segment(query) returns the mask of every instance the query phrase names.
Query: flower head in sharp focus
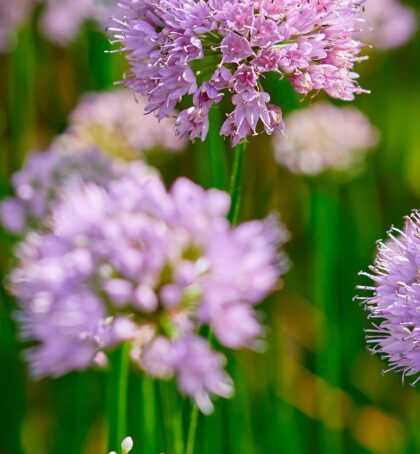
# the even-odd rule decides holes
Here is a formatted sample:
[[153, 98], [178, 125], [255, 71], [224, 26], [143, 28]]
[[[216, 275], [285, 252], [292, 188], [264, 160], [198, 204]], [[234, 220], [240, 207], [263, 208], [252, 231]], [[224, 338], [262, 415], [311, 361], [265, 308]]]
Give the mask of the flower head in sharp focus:
[[376, 49], [384, 50], [401, 46], [405, 44], [413, 35], [417, 29], [417, 21], [415, 11], [411, 8], [404, 5], [398, 0], [366, 0], [364, 7], [365, 12], [364, 17], [365, 21], [361, 23], [362, 30], [359, 36], [360, 39], [370, 44]]
[[[358, 286], [359, 290], [367, 291], [370, 295], [356, 298], [362, 301], [369, 315], [369, 319], [374, 321], [372, 328], [367, 330], [367, 341], [371, 352], [379, 355], [390, 363], [388, 371], [402, 372], [403, 379], [408, 376], [417, 376], [420, 372], [420, 234], [420, 211], [414, 211], [411, 216], [405, 219], [405, 226], [403, 230], [392, 227], [388, 234], [389, 239], [385, 242], [379, 242], [377, 257], [369, 272], [360, 273], [372, 280], [374, 284], [366, 286]], [[413, 384], [420, 379], [419, 375]]]
[[254, 307], [278, 286], [279, 278], [288, 270], [287, 260], [279, 248], [287, 239], [287, 232], [275, 218], [248, 222], [233, 228], [226, 219], [230, 199], [226, 193], [215, 190], [206, 191], [184, 178], [178, 179], [168, 192], [158, 176], [153, 175], [140, 179], [130, 169], [131, 163], [125, 175], [115, 180], [106, 188], [90, 183], [71, 181], [53, 210], [49, 227], [38, 233], [30, 232], [18, 251], [18, 266], [10, 275], [10, 285], [19, 302], [20, 308], [17, 317], [23, 339], [34, 341], [38, 344], [26, 351], [33, 375], [38, 377], [63, 375], [69, 371], [84, 369], [95, 363], [97, 356], [125, 341], [131, 342], [131, 359], [151, 376], [159, 378], [176, 377], [180, 390], [194, 399], [203, 412], [211, 412], [211, 395], [229, 397], [232, 392], [231, 380], [224, 370], [225, 357], [212, 349], [208, 341], [199, 335], [202, 326], [208, 326], [221, 344], [229, 348], [256, 347], [263, 332]]
[[341, 171], [349, 171], [356, 167], [362, 160], [367, 150], [375, 147], [378, 141], [378, 132], [366, 116], [355, 107], [337, 107], [327, 102], [319, 102], [306, 108], [292, 112], [286, 119], [287, 129], [287, 134], [283, 135], [279, 134], [274, 137], [274, 147], [275, 157], [278, 163], [286, 167], [294, 173], [308, 175], [317, 175], [328, 170]]
[[[95, 148], [84, 148], [83, 152], [77, 152], [73, 149], [65, 150], [61, 147], [54, 146], [46, 152], [32, 152], [28, 157], [22, 169], [13, 175], [12, 184], [15, 195], [4, 200], [0, 203], [0, 221], [4, 228], [14, 234], [19, 235], [33, 228], [39, 228], [50, 214], [53, 207], [59, 196], [60, 191], [65, 182], [72, 179], [81, 179], [87, 182], [93, 182], [102, 187], [106, 188], [111, 181], [121, 175], [128, 164], [109, 158]], [[138, 161], [136, 165], [139, 176], [155, 172], [152, 168]]]
[[355, 94], [363, 91], [357, 84], [357, 74], [353, 71], [354, 63], [360, 60], [359, 54], [363, 45], [353, 37], [357, 29], [362, 2], [353, 0], [263, 0], [259, 1], [249, 0], [122, 0], [120, 13], [110, 30], [127, 55], [131, 68], [125, 83], [136, 92], [148, 97], [147, 112], [153, 112], [159, 118], [169, 117], [182, 99], [191, 99], [191, 105], [177, 116], [177, 132], [182, 136], [205, 139], [209, 125], [208, 114], [211, 108], [228, 96], [233, 109], [220, 130], [221, 134], [230, 137], [233, 146], [247, 137], [263, 129], [269, 134], [284, 130], [281, 108], [270, 103], [270, 96], [262, 87], [264, 75], [269, 72], [277, 73], [279, 78], [288, 77], [297, 92], [306, 94], [314, 90], [324, 90], [332, 97], [351, 101]]
[[144, 100], [140, 97], [135, 98], [130, 90], [119, 89], [105, 92], [91, 93], [84, 96], [70, 115], [69, 121], [70, 125], [66, 132], [55, 141], [59, 147], [72, 149], [97, 147], [107, 154], [128, 159], [136, 159], [145, 157], [152, 152], [158, 149], [164, 149], [170, 152], [178, 152], [182, 150], [186, 142], [175, 136], [173, 119], [166, 118], [159, 122], [149, 115], [145, 115], [143, 111], [145, 106]]

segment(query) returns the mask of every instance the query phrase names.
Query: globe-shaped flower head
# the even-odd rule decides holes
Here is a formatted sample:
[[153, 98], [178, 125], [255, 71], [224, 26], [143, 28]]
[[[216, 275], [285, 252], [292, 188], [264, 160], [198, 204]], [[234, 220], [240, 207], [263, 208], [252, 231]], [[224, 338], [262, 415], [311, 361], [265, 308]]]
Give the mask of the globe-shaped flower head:
[[89, 367], [98, 356], [124, 341], [130, 342], [132, 360], [153, 377], [166, 378], [176, 375], [180, 389], [194, 399], [204, 412], [212, 410], [210, 395], [229, 396], [232, 389], [230, 379], [223, 370], [224, 356], [213, 351], [206, 338], [200, 336], [202, 325], [210, 327], [220, 343], [229, 348], [254, 347], [263, 333], [254, 308], [276, 287], [279, 278], [287, 269], [286, 257], [277, 249], [288, 238], [284, 228], [274, 219], [248, 222], [232, 228], [226, 218], [230, 200], [228, 194], [214, 190], [205, 191], [188, 180], [179, 178], [168, 193], [158, 175], [139, 176], [134, 162], [122, 176], [109, 183], [108, 187], [72, 180], [53, 209], [50, 224], [40, 233], [30, 233], [20, 249], [18, 266], [11, 276], [11, 286], [20, 303], [18, 318], [23, 338], [37, 343], [27, 351], [32, 373], [37, 376], [57, 375]]
[[128, 160], [139, 159], [145, 160], [156, 152], [180, 152], [185, 145], [186, 140], [181, 140], [175, 136], [173, 119], [167, 118], [159, 122], [149, 115], [144, 114], [145, 103], [143, 97], [134, 97], [131, 90], [121, 89], [99, 92], [86, 93], [70, 115], [68, 129], [54, 141], [57, 147], [69, 149], [73, 151], [82, 150], [91, 147], [97, 147], [105, 153], [114, 157], [120, 157]]
[[361, 23], [361, 33], [357, 36], [361, 39], [372, 45], [375, 49], [386, 50], [404, 45], [415, 33], [417, 29], [417, 22], [415, 10], [402, 4], [399, 0], [367, 0], [364, 6], [364, 16], [365, 21]]
[[411, 216], [406, 218], [404, 230], [400, 230], [394, 227], [389, 231], [389, 241], [379, 243], [377, 257], [370, 273], [362, 273], [373, 280], [374, 285], [360, 288], [372, 292], [370, 296], [362, 298], [371, 319], [376, 320], [373, 328], [368, 330], [367, 340], [373, 353], [378, 353], [390, 362], [389, 371], [402, 372], [403, 377], [417, 375], [420, 371], [420, 223], [420, 211], [415, 211]]
[[367, 150], [372, 148], [378, 143], [378, 132], [363, 113], [353, 106], [337, 107], [327, 102], [319, 102], [306, 108], [297, 110], [290, 113], [285, 120], [287, 127], [287, 134], [276, 134], [273, 141], [276, 160], [294, 173], [299, 174], [315, 176], [328, 171], [346, 172], [357, 168], [363, 160]]
[[233, 109], [222, 126], [220, 134], [231, 137], [233, 146], [251, 134], [256, 134], [260, 125], [269, 135], [284, 128], [280, 106], [270, 105], [270, 95], [261, 88], [264, 75], [269, 72], [277, 73], [279, 78], [288, 77], [296, 91], [306, 94], [314, 90], [325, 90], [330, 96], [351, 101], [356, 93], [362, 91], [356, 82], [357, 74], [352, 70], [363, 44], [353, 38], [362, 2], [353, 0], [260, 0], [123, 0], [121, 18], [114, 18], [115, 26], [110, 29], [127, 54], [131, 69], [125, 83], [135, 91], [148, 97], [147, 112], [154, 112], [159, 119], [169, 116], [180, 101], [186, 99], [191, 105], [177, 116], [177, 132], [182, 136], [205, 139], [209, 128], [208, 113], [213, 105], [221, 102], [224, 96], [229, 96]]

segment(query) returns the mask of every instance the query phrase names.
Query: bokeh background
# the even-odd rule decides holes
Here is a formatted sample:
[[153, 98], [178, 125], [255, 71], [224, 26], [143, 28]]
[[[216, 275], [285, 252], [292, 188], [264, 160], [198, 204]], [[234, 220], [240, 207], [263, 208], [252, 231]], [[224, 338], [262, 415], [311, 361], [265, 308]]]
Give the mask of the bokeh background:
[[[366, 352], [363, 329], [367, 327], [366, 314], [353, 299], [356, 285], [363, 280], [356, 275], [373, 261], [376, 240], [385, 237], [387, 229], [393, 224], [401, 227], [403, 216], [420, 205], [420, 39], [418, 35], [403, 47], [387, 51], [366, 50], [371, 59], [359, 66], [362, 86], [371, 90], [372, 94], [359, 96], [355, 104], [367, 115], [380, 132], [380, 145], [368, 155], [363, 169], [355, 175], [314, 178], [293, 175], [275, 163], [269, 138], [263, 136], [252, 139], [248, 150], [241, 219], [262, 218], [273, 210], [278, 210], [293, 236], [286, 247], [294, 266], [285, 278], [284, 287], [264, 303], [265, 322], [268, 328], [267, 347], [264, 353], [246, 352], [229, 356], [228, 369], [235, 381], [236, 395], [231, 401], [216, 402], [216, 412], [210, 417], [199, 416], [196, 452], [203, 454], [226, 453], [256, 454], [269, 453], [399, 454], [420, 452], [420, 397], [417, 389], [402, 384], [400, 375], [380, 374], [386, 364]], [[105, 53], [112, 48], [104, 33], [94, 23], [86, 23], [75, 40], [65, 48], [47, 41], [39, 32], [37, 11], [17, 31], [14, 49], [0, 56], [0, 198], [11, 193], [10, 176], [19, 169], [29, 151], [46, 149], [52, 139], [66, 128], [68, 116], [83, 93], [111, 88], [126, 68], [122, 55]], [[31, 381], [21, 357], [22, 347], [17, 340], [12, 316], [14, 303], [2, 285], [0, 294], [0, 454], [66, 454], [106, 452], [106, 396], [108, 391], [104, 372], [95, 371], [69, 375], [56, 380]], [[173, 433], [181, 419], [188, 423], [189, 403], [174, 394], [170, 384], [157, 384], [144, 380], [132, 369], [129, 390], [129, 433], [135, 440], [134, 454], [179, 454], [173, 444]], [[181, 174], [206, 186], [210, 185], [211, 178], [205, 146], [195, 143], [185, 152], [157, 162], [168, 184]], [[312, 100], [295, 97], [286, 82], [271, 81], [271, 89], [286, 112], [310, 104]], [[0, 234], [1, 280], [12, 264], [13, 238], [2, 230]], [[420, 12], [419, 0], [411, 0], [411, 6]], [[144, 405], [144, 394], [150, 397], [148, 405]]]

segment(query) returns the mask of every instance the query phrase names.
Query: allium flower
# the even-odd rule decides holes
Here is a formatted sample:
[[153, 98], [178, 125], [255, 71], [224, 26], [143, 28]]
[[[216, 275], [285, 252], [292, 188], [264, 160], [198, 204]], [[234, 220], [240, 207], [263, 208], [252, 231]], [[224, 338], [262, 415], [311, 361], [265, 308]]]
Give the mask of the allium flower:
[[50, 226], [43, 233], [30, 233], [18, 252], [19, 265], [10, 277], [11, 286], [20, 303], [18, 318], [22, 337], [39, 343], [26, 352], [34, 376], [59, 375], [75, 369], [83, 369], [93, 364], [97, 354], [126, 340], [132, 343], [131, 359], [152, 377], [167, 378], [176, 375], [180, 390], [193, 397], [204, 413], [212, 410], [210, 395], [228, 397], [232, 391], [231, 380], [223, 369], [225, 358], [214, 351], [205, 339], [199, 336], [200, 328], [205, 325], [212, 329], [220, 343], [230, 348], [253, 347], [262, 333], [254, 307], [274, 289], [280, 276], [287, 270], [287, 260], [277, 249], [288, 238], [284, 229], [275, 219], [247, 222], [233, 229], [226, 219], [230, 199], [226, 193], [215, 190], [206, 191], [184, 178], [178, 179], [168, 193], [159, 177], [153, 175], [140, 179], [129, 168], [125, 175], [115, 180], [106, 188], [90, 183], [71, 182], [53, 211]]
[[315, 175], [327, 170], [348, 170], [363, 159], [365, 151], [376, 146], [378, 139], [378, 132], [371, 124], [366, 116], [354, 107], [338, 107], [326, 102], [320, 102], [301, 110], [294, 111], [286, 118], [287, 130], [287, 135], [276, 135], [274, 139], [274, 148], [276, 160], [293, 172], [298, 174]]
[[59, 137], [56, 142], [61, 147], [80, 148], [97, 147], [111, 156], [118, 156], [130, 159], [142, 157], [148, 152], [161, 148], [171, 151], [179, 151], [184, 147], [185, 142], [176, 137], [173, 129], [174, 121], [168, 118], [158, 122], [152, 117], [143, 113], [145, 103], [140, 97], [136, 100], [130, 90], [114, 90], [106, 92], [86, 94], [70, 116], [70, 126], [63, 136]]
[[401, 4], [399, 0], [366, 0], [364, 17], [365, 21], [361, 23], [362, 31], [359, 37], [363, 40], [370, 44], [375, 48], [384, 50], [401, 46], [407, 42], [417, 30], [417, 23], [415, 11], [407, 6]]
[[67, 44], [75, 38], [82, 24], [88, 20], [100, 20], [103, 16], [106, 8], [102, 0], [42, 0], [44, 7], [41, 20], [41, 29], [45, 36], [52, 41], [62, 45]]
[[264, 91], [261, 84], [266, 72], [276, 72], [280, 78], [288, 77], [296, 91], [306, 94], [314, 90], [325, 90], [330, 96], [351, 101], [355, 94], [362, 91], [356, 81], [358, 76], [353, 70], [354, 63], [360, 60], [359, 53], [363, 45], [353, 37], [362, 2], [353, 0], [257, 0], [122, 0], [120, 18], [114, 18], [115, 26], [111, 28], [116, 43], [121, 43], [131, 66], [131, 71], [125, 83], [136, 92], [148, 97], [147, 112], [154, 112], [158, 118], [168, 117], [182, 99], [192, 96], [192, 105], [178, 115], [177, 122], [178, 135], [205, 140], [208, 129], [208, 113], [212, 106], [218, 103], [229, 93], [234, 108], [221, 128], [221, 135], [230, 136], [233, 146], [251, 134], [256, 134], [262, 127], [268, 135], [284, 129], [280, 107], [270, 105], [270, 95]]
[[[102, 187], [107, 187], [110, 181], [122, 173], [126, 165], [118, 161], [109, 159], [102, 153], [95, 149], [85, 149], [84, 152], [76, 153], [72, 150], [68, 152], [64, 151], [60, 148], [54, 147], [46, 152], [34, 152], [30, 154], [22, 170], [18, 171], [11, 179], [16, 196], [5, 199], [0, 205], [0, 221], [6, 229], [15, 234], [21, 234], [31, 228], [38, 227], [43, 223], [50, 212], [64, 183], [73, 178], [79, 178], [85, 181], [93, 182]], [[149, 173], [153, 170], [140, 162], [136, 164], [140, 176]]]
[[[387, 371], [402, 372], [403, 377], [417, 375], [420, 371], [420, 314], [419, 310], [420, 304], [420, 212], [415, 210], [411, 216], [406, 218], [403, 231], [393, 227], [388, 234], [390, 240], [386, 242], [379, 242], [376, 260], [369, 273], [360, 273], [374, 281], [372, 286], [358, 286], [362, 290], [366, 290], [372, 295], [365, 297], [358, 297], [365, 305], [366, 310], [370, 313], [368, 318], [375, 320], [372, 329], [368, 329], [367, 341], [372, 353], [379, 353], [383, 358], [388, 360], [390, 367]], [[414, 383], [418, 382], [419, 376]]]
[[0, 53], [9, 51], [14, 41], [16, 30], [25, 20], [27, 18], [30, 8], [30, 0], [18, 0], [14, 1], [4, 0], [0, 0]]
[[15, 30], [34, 10], [37, 5], [41, 3], [40, 24], [41, 31], [49, 40], [61, 45], [65, 45], [71, 42], [77, 35], [82, 25], [88, 21], [94, 21], [103, 29], [108, 25], [110, 16], [113, 15], [117, 7], [118, 0], [4, 0], [0, 0], [0, 52], [9, 50], [10, 44], [12, 43]]

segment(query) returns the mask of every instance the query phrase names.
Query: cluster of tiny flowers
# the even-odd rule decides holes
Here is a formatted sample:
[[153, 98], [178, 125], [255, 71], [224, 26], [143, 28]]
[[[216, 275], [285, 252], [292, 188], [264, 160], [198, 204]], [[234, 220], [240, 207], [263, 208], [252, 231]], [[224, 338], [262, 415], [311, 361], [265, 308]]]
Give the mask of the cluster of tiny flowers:
[[38, 4], [41, 4], [41, 8], [39, 28], [44, 36], [49, 40], [60, 45], [66, 45], [75, 39], [82, 25], [87, 21], [93, 21], [98, 24], [103, 30], [109, 23], [109, 19], [117, 7], [118, 0], [67, 0], [0, 0], [0, 52], [5, 52], [9, 51], [13, 43], [13, 38], [17, 28], [31, 15]]
[[[66, 152], [59, 148], [53, 148], [46, 152], [34, 152], [30, 154], [23, 168], [12, 176], [12, 184], [16, 196], [7, 198], [0, 203], [0, 220], [4, 228], [10, 232], [19, 235], [31, 229], [41, 226], [50, 213], [54, 204], [57, 200], [62, 186], [67, 181], [73, 179], [81, 179], [88, 182], [93, 182], [102, 187], [106, 188], [112, 179], [116, 178], [123, 173], [126, 164], [108, 158], [102, 153], [96, 149], [90, 149], [80, 153]], [[139, 177], [154, 172], [151, 168], [139, 162], [135, 164]]]
[[148, 153], [159, 149], [177, 152], [183, 149], [185, 145], [184, 141], [175, 136], [173, 119], [166, 118], [159, 122], [149, 115], [144, 114], [145, 103], [140, 97], [135, 99], [131, 91], [122, 89], [99, 93], [90, 93], [85, 95], [70, 115], [68, 130], [54, 142], [61, 148], [76, 149], [84, 149], [88, 147], [97, 147], [102, 151], [110, 155], [129, 159], [144, 158]]
[[362, 30], [359, 38], [370, 44], [376, 49], [380, 49], [384, 50], [401, 46], [407, 42], [417, 30], [417, 22], [415, 10], [401, 4], [399, 0], [366, 0], [365, 7], [364, 21], [361, 25]]
[[30, 0], [19, 0], [15, 1], [5, 0], [0, 0], [0, 53], [7, 52], [14, 45], [16, 30], [26, 19], [30, 10], [31, 5]]
[[182, 111], [177, 117], [177, 131], [180, 136], [205, 139], [209, 128], [208, 114], [213, 105], [221, 102], [227, 92], [234, 108], [222, 126], [221, 135], [230, 137], [233, 147], [251, 134], [256, 134], [260, 125], [268, 135], [284, 129], [281, 108], [270, 104], [270, 95], [262, 89], [264, 73], [273, 72], [278, 73], [279, 78], [288, 77], [297, 92], [306, 94], [314, 90], [324, 90], [332, 97], [351, 101], [355, 94], [362, 91], [356, 81], [358, 75], [353, 71], [354, 63], [362, 59], [358, 56], [363, 45], [354, 36], [363, 2], [352, 0], [169, 0], [122, 0], [120, 18], [114, 18], [115, 26], [110, 29], [126, 54], [132, 68], [125, 83], [136, 92], [148, 97], [147, 112], [154, 112], [159, 119], [170, 116], [179, 102], [189, 94], [192, 98], [192, 106]]
[[287, 129], [287, 135], [278, 134], [273, 138], [275, 157], [279, 163], [295, 173], [309, 175], [317, 175], [324, 171], [331, 170], [343, 171], [352, 169], [361, 161], [366, 151], [376, 145], [378, 140], [378, 134], [365, 115], [354, 107], [338, 107], [326, 102], [320, 102], [303, 109], [292, 112], [286, 119]]
[[90, 20], [101, 21], [107, 9], [102, 0], [42, 0], [44, 7], [41, 19], [41, 29], [45, 36], [52, 41], [62, 45], [69, 43], [75, 38], [80, 28], [85, 21]]
[[19, 302], [18, 322], [23, 339], [38, 343], [26, 352], [34, 376], [58, 376], [73, 370], [85, 369], [103, 358], [106, 351], [126, 341], [131, 343], [131, 359], [151, 376], [158, 378], [176, 377], [180, 390], [193, 398], [203, 412], [212, 411], [211, 395], [229, 397], [232, 391], [232, 381], [223, 369], [226, 360], [223, 355], [213, 351], [207, 339], [199, 335], [201, 326], [208, 326], [221, 344], [228, 348], [257, 347], [263, 332], [254, 307], [276, 287], [280, 277], [287, 269], [287, 259], [278, 249], [287, 240], [287, 232], [275, 218], [245, 223], [233, 228], [226, 219], [230, 201], [226, 193], [215, 190], [205, 191], [188, 180], [180, 177], [168, 192], [159, 177], [154, 175], [139, 179], [130, 164], [125, 174], [105, 187], [73, 180], [63, 189], [59, 204], [55, 205], [48, 226], [41, 232], [28, 234], [18, 251], [18, 266], [10, 275], [10, 285]]
[[[388, 360], [390, 367], [386, 372], [391, 371], [402, 372], [403, 378], [419, 374], [420, 370], [420, 217], [420, 211], [415, 211], [411, 216], [406, 218], [404, 230], [400, 230], [394, 227], [388, 232], [389, 240], [385, 242], [379, 242], [377, 258], [369, 273], [360, 273], [370, 278], [373, 282], [373, 286], [359, 286], [359, 289], [368, 291], [371, 295], [364, 297], [358, 297], [365, 305], [366, 309], [369, 313], [369, 318], [376, 321], [371, 329], [367, 330], [368, 334], [367, 339], [371, 352], [380, 354], [384, 359]], [[420, 379], [415, 379], [414, 384]]]

